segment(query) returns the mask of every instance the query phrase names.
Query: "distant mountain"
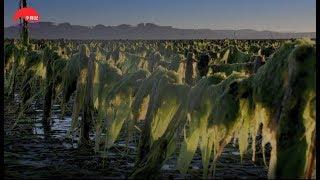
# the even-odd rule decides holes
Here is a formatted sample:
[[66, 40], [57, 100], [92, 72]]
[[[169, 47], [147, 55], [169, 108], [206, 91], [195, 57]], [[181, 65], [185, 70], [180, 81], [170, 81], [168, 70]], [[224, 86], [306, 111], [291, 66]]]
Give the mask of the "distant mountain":
[[[105, 26], [100, 24], [92, 27], [87, 26], [73, 25], [66, 23], [57, 24], [50, 22], [42, 22], [38, 23], [29, 24], [30, 30], [30, 37], [34, 39], [58, 39], [62, 38], [67, 39], [99, 39], [103, 40], [124, 39], [223, 39], [227, 38], [232, 39], [234, 38], [239, 39], [286, 39], [303, 37], [316, 38], [316, 32], [291, 33], [267, 31], [258, 31], [249, 29], [233, 30], [222, 30], [200, 29], [180, 29], [169, 26], [161, 26], [150, 23], [141, 23], [136, 26], [126, 25], [128, 24], [122, 24], [118, 26]], [[19, 27], [17, 26], [4, 27], [4, 38], [19, 38]]]

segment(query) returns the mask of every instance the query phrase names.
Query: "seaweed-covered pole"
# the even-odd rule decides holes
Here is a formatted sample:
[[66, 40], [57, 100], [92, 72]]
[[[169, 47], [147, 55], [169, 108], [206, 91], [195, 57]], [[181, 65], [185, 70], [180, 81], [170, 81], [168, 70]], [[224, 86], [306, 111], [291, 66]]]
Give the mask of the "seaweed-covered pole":
[[[237, 130], [241, 128], [241, 122], [245, 120], [244, 116], [249, 112], [248, 105], [249, 104], [243, 95], [245, 94], [245, 84], [242, 88], [240, 85], [247, 77], [244, 73], [234, 73], [224, 80], [222, 75], [220, 84], [214, 81], [220, 80], [212, 77], [201, 79], [191, 90], [189, 96], [194, 98], [188, 102], [188, 107], [187, 111], [188, 115], [188, 120], [184, 132], [184, 140], [181, 146], [180, 153], [178, 158], [177, 167], [182, 173], [186, 173], [199, 143], [201, 152], [203, 167], [203, 174], [206, 178], [208, 174], [209, 161], [213, 156], [213, 164], [210, 170], [212, 172], [218, 157], [219, 157], [223, 149], [230, 141], [233, 135], [236, 135]], [[239, 138], [239, 145], [247, 142], [245, 138]], [[244, 128], [240, 130], [249, 133]], [[242, 154], [242, 150], [240, 150], [240, 154]]]
[[297, 40], [297, 41], [285, 43], [273, 56], [266, 64], [262, 66], [252, 78], [252, 94], [255, 107], [255, 114], [260, 118], [254, 118], [263, 124], [263, 131], [262, 129], [263, 139], [262, 143], [264, 151], [264, 145], [269, 141], [272, 147], [268, 175], [269, 178], [280, 178], [285, 177], [300, 178], [307, 177], [310, 173], [315, 159], [312, 158], [314, 151], [313, 147], [314, 143], [312, 136], [315, 130], [315, 63], [316, 63], [314, 42], [306, 40]]
[[310, 179], [314, 176], [315, 171], [315, 167], [316, 161], [315, 163], [316, 155], [316, 131], [314, 130], [312, 135], [311, 138], [311, 143], [309, 147], [309, 152], [307, 156], [307, 162], [305, 170], [305, 178]]
[[[71, 95], [76, 91], [76, 94], [75, 101], [81, 102], [80, 101], [81, 84], [77, 83], [83, 78], [81, 75], [82, 70], [86, 68], [88, 64], [88, 60], [90, 51], [86, 45], [79, 45], [79, 52], [78, 52], [70, 58], [62, 71], [62, 92], [63, 96], [61, 104], [61, 118], [63, 118], [66, 109], [66, 105], [70, 99]], [[73, 120], [74, 124], [77, 120], [79, 114], [80, 108], [80, 104], [74, 103], [73, 110], [78, 109], [79, 109], [79, 110], [73, 111], [74, 119]]]
[[148, 63], [148, 68], [149, 72], [153, 72], [159, 64], [160, 63], [161, 55], [158, 51], [153, 53], [149, 56]]
[[169, 124], [172, 117], [177, 110], [181, 101], [184, 97], [181, 92], [181, 88], [178, 87], [179, 83], [181, 86], [177, 73], [165, 69], [160, 66], [142, 83], [138, 91], [133, 104], [133, 110], [135, 115], [137, 111], [141, 107], [145, 97], [149, 95], [150, 98], [146, 114], [144, 126], [142, 132], [141, 139], [139, 143], [139, 149], [138, 158], [139, 160], [143, 159], [150, 150], [152, 143], [161, 137], [165, 131]]
[[183, 60], [183, 55], [179, 54], [174, 54], [172, 57], [172, 59], [168, 67], [166, 67], [170, 70], [172, 70], [177, 72], [179, 68], [179, 66], [181, 62], [182, 58]]
[[[23, 45], [27, 46], [29, 43], [28, 27], [28, 24], [26, 20], [24, 19], [23, 18], [22, 30], [21, 37]], [[25, 8], [27, 7], [27, 0], [22, 0], [22, 1], [20, 0], [20, 3], [22, 3], [22, 7]]]
[[185, 80], [185, 82], [189, 85], [193, 85], [194, 83], [195, 78], [196, 74], [195, 68], [197, 60], [195, 60], [195, 56], [194, 53], [188, 53], [186, 65]]
[[208, 66], [210, 59], [210, 58], [209, 54], [205, 53], [203, 53], [202, 55], [201, 53], [200, 60], [197, 65], [197, 66], [199, 73], [200, 77], [206, 76], [208, 72], [209, 68]]
[[[108, 149], [114, 145], [115, 140], [116, 140], [125, 121], [128, 121], [129, 126], [128, 129], [128, 139], [130, 135], [135, 124], [132, 120], [132, 115], [131, 106], [133, 99], [134, 95], [138, 89], [139, 86], [142, 80], [146, 78], [149, 74], [149, 72], [145, 70], [139, 70], [136, 72], [127, 74], [120, 79], [115, 79], [115, 73], [113, 76], [112, 80], [116, 81], [112, 85], [108, 84], [110, 90], [104, 91], [106, 98], [105, 97], [106, 104], [101, 111], [108, 110], [105, 113], [106, 118], [105, 119], [104, 125], [101, 124], [100, 126], [105, 126], [106, 134], [105, 149]], [[98, 132], [95, 134], [99, 135]]]
[[[52, 102], [52, 96], [54, 89], [52, 78], [52, 73], [53, 75], [52, 69], [52, 65], [54, 60], [52, 56], [50, 51], [51, 51], [47, 46], [44, 50], [43, 59], [45, 62], [46, 71], [45, 76], [45, 85], [46, 85], [45, 89], [43, 112], [43, 117], [42, 122], [43, 120], [44, 129], [47, 130], [50, 128], [50, 121]], [[44, 59], [45, 57], [45, 61]]]
[[293, 50], [288, 59], [289, 63], [288, 74], [289, 77], [287, 86], [282, 104], [280, 117], [278, 120], [278, 142], [277, 147], [278, 155], [275, 171], [276, 177], [305, 178], [311, 177], [315, 159], [314, 150], [314, 141], [315, 125], [316, 110], [315, 109], [315, 87], [316, 83], [315, 78], [315, 67], [316, 59], [315, 54], [315, 49], [312, 44], [304, 44], [299, 47], [299, 46]]
[[[70, 59], [65, 67], [63, 77], [63, 91], [64, 96], [62, 104], [62, 110], [66, 104], [74, 90], [76, 90], [74, 104], [73, 103], [72, 121], [68, 136], [76, 127], [80, 126], [80, 145], [86, 145], [89, 140], [89, 136], [90, 126], [92, 122], [93, 99], [92, 90], [95, 66], [94, 65], [94, 53], [91, 54], [89, 48], [83, 44], [79, 46], [79, 52]], [[79, 120], [79, 115], [82, 111], [82, 118], [83, 119]], [[74, 84], [76, 81], [76, 88], [72, 87]]]
[[133, 119], [134, 121], [143, 120], [146, 118], [146, 115], [150, 99], [150, 95], [152, 91], [153, 84], [157, 81], [157, 77], [162, 73], [163, 68], [160, 66], [158, 66], [156, 71], [154, 71], [150, 76], [150, 73], [149, 73], [147, 78], [143, 80], [142, 81], [141, 85], [139, 87], [132, 104], [132, 109]]
[[[137, 177], [150, 178], [156, 176], [162, 166], [165, 162], [172, 154], [176, 149], [176, 144], [179, 139], [180, 135], [180, 131], [187, 120], [187, 112], [189, 104], [194, 101], [195, 95], [199, 95], [201, 89], [194, 87], [190, 89], [190, 86], [182, 85], [175, 85], [170, 88], [174, 88], [171, 90], [167, 87], [167, 91], [174, 91], [174, 89], [180, 89], [177, 94], [183, 97], [189, 97], [187, 98], [181, 99], [181, 103], [178, 109], [170, 121], [168, 127], [160, 138], [153, 143], [151, 147], [149, 152], [138, 162], [130, 176], [132, 178], [139, 178]], [[207, 78], [199, 81], [197, 84], [217, 84], [222, 81], [226, 77], [219, 75], [221, 74], [217, 74], [212, 77]], [[201, 101], [199, 98], [199, 102]]]
[[56, 68], [57, 64], [59, 64], [61, 69], [63, 68], [65, 64], [63, 59], [60, 59], [60, 55], [57, 53], [60, 53], [56, 51], [50, 47], [45, 47], [43, 51], [42, 58], [42, 63], [44, 67], [44, 80], [43, 84], [44, 94], [43, 115], [42, 120], [44, 126], [44, 130], [49, 133], [50, 127], [50, 119], [51, 115], [52, 101], [55, 99], [56, 85], [60, 84], [57, 80], [61, 72], [61, 70]]
[[89, 140], [89, 138], [90, 126], [93, 120], [93, 81], [95, 69], [94, 62], [94, 53], [91, 53], [89, 58], [88, 61], [87, 73], [85, 91], [85, 95], [83, 107], [84, 107], [83, 112], [83, 117], [81, 123], [81, 128], [80, 133], [81, 131], [80, 138], [80, 143], [83, 144], [81, 145], [88, 144]]
[[19, 57], [20, 64], [21, 68], [22, 68], [20, 73], [24, 73], [24, 76], [22, 84], [21, 93], [22, 99], [23, 111], [27, 110], [29, 108], [30, 102], [32, 98], [31, 96], [32, 94], [32, 86], [34, 89], [34, 85], [31, 84], [36, 82], [35, 81], [38, 76], [33, 76], [36, 74], [35, 73], [42, 77], [43, 77], [43, 73], [41, 72], [44, 72], [41, 59], [41, 53], [40, 53], [36, 51], [31, 51], [31, 50], [27, 52], [26, 47], [23, 47], [20, 53], [21, 59]]
[[[96, 108], [98, 112], [98, 115], [94, 122], [95, 128], [95, 152], [98, 152], [100, 150], [101, 138], [101, 134], [104, 127], [103, 122], [105, 118], [107, 113], [106, 108], [106, 104], [107, 106], [109, 102], [110, 101], [106, 100], [106, 97], [110, 91], [111, 88], [114, 87], [114, 84], [119, 83], [122, 77], [122, 73], [121, 70], [110, 64], [104, 61], [96, 61], [95, 64], [95, 70], [94, 83], [93, 81], [94, 87], [93, 98], [95, 110]], [[107, 133], [110, 134], [109, 130]]]
[[32, 73], [29, 71], [27, 71], [25, 76], [24, 77], [22, 85], [23, 84], [22, 90], [21, 88], [22, 102], [24, 104], [26, 104], [27, 100], [30, 99], [31, 95], [31, 88], [30, 83], [28, 83], [32, 78]]
[[183, 125], [185, 121], [184, 120], [186, 119], [185, 114], [185, 109], [184, 104], [186, 103], [182, 103], [177, 111], [174, 116], [164, 134], [161, 138], [154, 142], [150, 150], [143, 159], [137, 162], [134, 169], [130, 175], [130, 178], [140, 178], [138, 177], [149, 178], [154, 177], [156, 176], [166, 160], [174, 151], [176, 147], [175, 148], [175, 143], [178, 138], [178, 133], [177, 129], [180, 129]]
[[179, 67], [178, 72], [180, 76], [184, 76], [184, 78], [182, 78], [186, 84], [190, 85], [191, 86], [195, 83], [195, 79], [196, 79], [198, 73], [196, 72], [198, 71], [196, 67], [197, 65], [197, 61], [195, 58], [195, 54], [192, 52], [188, 52], [187, 54], [187, 58], [183, 60], [182, 61]]
[[264, 56], [256, 56], [255, 59], [254, 63], [253, 72], [256, 73], [261, 66], [265, 64], [265, 60]]

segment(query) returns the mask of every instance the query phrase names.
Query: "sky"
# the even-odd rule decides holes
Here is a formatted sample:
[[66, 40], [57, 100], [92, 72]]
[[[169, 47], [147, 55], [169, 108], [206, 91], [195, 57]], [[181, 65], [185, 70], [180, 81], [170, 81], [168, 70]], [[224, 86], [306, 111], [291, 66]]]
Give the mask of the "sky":
[[[139, 23], [154, 23], [158, 25], [169, 26], [186, 29], [231, 29], [233, 30], [242, 29], [266, 30], [288, 32], [316, 32], [316, 0], [28, 0], [28, 6], [35, 8], [39, 13], [41, 17], [41, 21], [61, 23], [67, 22], [73, 25], [78, 25], [93, 26], [98, 24], [109, 25], [116, 25], [125, 24], [136, 25]], [[14, 24], [12, 17], [18, 7], [18, 0], [4, 0], [4, 25], [7, 27]]]

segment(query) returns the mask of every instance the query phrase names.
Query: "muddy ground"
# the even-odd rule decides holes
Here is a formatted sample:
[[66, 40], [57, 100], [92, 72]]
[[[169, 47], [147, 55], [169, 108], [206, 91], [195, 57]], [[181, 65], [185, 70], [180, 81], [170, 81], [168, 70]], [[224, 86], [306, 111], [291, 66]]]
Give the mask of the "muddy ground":
[[[133, 168], [137, 151], [136, 145], [134, 141], [129, 143], [129, 146], [126, 146], [125, 135], [122, 133], [120, 138], [116, 141], [115, 146], [108, 151], [106, 159], [94, 153], [92, 149], [84, 151], [79, 149], [77, 142], [77, 137], [66, 138], [66, 134], [71, 122], [70, 113], [61, 120], [59, 105], [53, 105], [52, 120], [53, 124], [49, 135], [44, 135], [41, 120], [42, 109], [40, 104], [33, 104], [32, 108], [29, 114], [24, 118], [17, 120], [18, 110], [20, 102], [17, 94], [14, 101], [5, 96], [5, 114], [4, 125], [5, 129], [4, 148], [5, 178], [22, 179], [59, 178], [111, 179], [125, 179]], [[251, 161], [251, 150], [245, 155], [242, 164], [236, 142], [235, 144], [229, 144], [225, 149], [216, 166], [215, 177], [222, 178], [267, 178], [267, 169], [263, 164], [261, 152], [258, 152], [257, 159], [255, 163]], [[202, 170], [201, 159], [199, 148], [191, 164], [189, 173], [185, 175], [180, 174], [175, 167], [176, 159], [176, 155], [169, 159], [156, 177], [160, 179], [181, 179], [200, 178]]]

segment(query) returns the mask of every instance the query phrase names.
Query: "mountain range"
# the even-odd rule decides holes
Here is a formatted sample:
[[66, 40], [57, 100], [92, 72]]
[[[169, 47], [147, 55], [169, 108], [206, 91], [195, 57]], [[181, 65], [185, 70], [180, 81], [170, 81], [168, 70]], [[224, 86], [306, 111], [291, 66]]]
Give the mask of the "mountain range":
[[[94, 39], [105, 40], [128, 39], [132, 40], [137, 39], [194, 39], [246, 39], [285, 39], [305, 37], [313, 38], [317, 37], [315, 32], [302, 32], [296, 33], [268, 31], [258, 31], [250, 29], [230, 30], [193, 29], [180, 29], [169, 26], [161, 26], [151, 23], [141, 23], [135, 26], [124, 24], [116, 26], [107, 26], [103, 25], [89, 26], [72, 25], [69, 23], [62, 23], [58, 24], [51, 22], [41, 22], [37, 23], [32, 23], [28, 25], [30, 30], [30, 37], [34, 39], [81, 39], [85, 40]], [[17, 25], [4, 28], [4, 38], [19, 38], [20, 27]]]

